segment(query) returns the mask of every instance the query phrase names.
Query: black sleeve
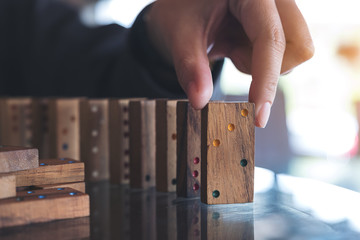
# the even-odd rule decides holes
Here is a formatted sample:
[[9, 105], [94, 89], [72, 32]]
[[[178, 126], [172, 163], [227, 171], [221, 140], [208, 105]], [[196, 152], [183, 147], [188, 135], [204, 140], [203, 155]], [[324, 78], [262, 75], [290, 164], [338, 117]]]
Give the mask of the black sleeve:
[[[186, 96], [177, 81], [176, 75], [173, 67], [165, 62], [150, 43], [147, 34], [143, 17], [146, 7], [139, 15], [131, 28], [127, 29], [115, 24], [97, 27], [88, 27], [81, 22], [77, 10], [58, 1], [46, 0], [0, 0], [0, 95], [15, 96], [76, 96], [99, 97], [143, 97], [158, 98], [162, 97], [179, 98]], [[213, 66], [214, 78], [219, 75], [222, 65], [222, 60]]]

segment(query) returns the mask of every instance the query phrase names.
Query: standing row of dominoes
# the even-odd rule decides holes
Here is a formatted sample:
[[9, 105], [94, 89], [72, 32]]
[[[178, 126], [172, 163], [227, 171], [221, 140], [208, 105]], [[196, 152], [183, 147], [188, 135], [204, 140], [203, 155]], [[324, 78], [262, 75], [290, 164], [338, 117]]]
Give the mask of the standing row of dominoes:
[[253, 193], [254, 151], [254, 104], [242, 102], [231, 103], [221, 102], [211, 102], [202, 110], [194, 110], [187, 101], [160, 99], [156, 100], [140, 99], [97, 99], [73, 98], [71, 99], [4, 99], [0, 101], [1, 120], [0, 143], [12, 145], [31, 145], [39, 148], [41, 157], [68, 157], [85, 161], [85, 173], [87, 181], [94, 181], [111, 179], [112, 183], [129, 184], [133, 188], [146, 188], [155, 186], [158, 191], [168, 192], [175, 191], [182, 197], [201, 196], [202, 201], [209, 204], [247, 202], [252, 201]]
[[38, 150], [33, 148], [19, 147], [0, 146], [0, 228], [50, 221], [54, 220], [74, 218], [89, 216], [89, 196], [85, 194], [84, 169], [84, 163], [71, 159], [64, 158], [58, 159], [45, 159], [39, 160], [38, 154]]

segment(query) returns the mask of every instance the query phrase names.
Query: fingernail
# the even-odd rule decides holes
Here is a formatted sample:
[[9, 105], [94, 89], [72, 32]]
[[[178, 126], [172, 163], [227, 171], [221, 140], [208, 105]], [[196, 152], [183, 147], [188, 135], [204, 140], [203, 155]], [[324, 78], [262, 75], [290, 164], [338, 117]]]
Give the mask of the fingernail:
[[271, 110], [271, 104], [269, 102], [265, 102], [260, 108], [258, 112], [257, 113], [256, 119], [257, 127], [264, 128], [266, 127], [270, 114]]

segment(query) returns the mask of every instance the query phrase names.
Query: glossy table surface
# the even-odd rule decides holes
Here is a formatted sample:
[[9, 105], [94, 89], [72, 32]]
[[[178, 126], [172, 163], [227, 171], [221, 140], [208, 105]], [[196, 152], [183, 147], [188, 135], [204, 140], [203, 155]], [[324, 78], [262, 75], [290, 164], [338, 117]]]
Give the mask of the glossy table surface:
[[206, 205], [201, 203], [199, 199], [190, 199], [176, 198], [176, 193], [158, 193], [154, 189], [144, 190], [134, 190], [124, 186], [111, 185], [107, 182], [87, 184], [87, 190], [91, 197], [91, 217], [37, 224], [0, 230], [0, 239], [127, 239], [360, 239], [360, 194], [343, 188], [313, 180], [294, 177], [286, 175], [276, 175], [266, 169], [256, 168], [255, 175], [255, 196], [254, 203], [221, 205]]

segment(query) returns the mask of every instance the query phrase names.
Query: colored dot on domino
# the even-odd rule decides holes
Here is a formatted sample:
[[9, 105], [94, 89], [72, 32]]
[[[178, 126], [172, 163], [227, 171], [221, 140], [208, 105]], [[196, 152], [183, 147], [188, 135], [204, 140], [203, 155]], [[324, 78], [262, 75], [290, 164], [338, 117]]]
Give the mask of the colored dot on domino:
[[57, 188], [58, 191], [60, 191], [64, 190], [64, 188]]
[[68, 148], [68, 144], [64, 143], [62, 146], [63, 151], [64, 150], [67, 150]]
[[193, 161], [195, 165], [196, 164], [199, 164], [200, 160], [199, 157], [195, 157]]
[[193, 190], [195, 191], [199, 190], [199, 186], [196, 182], [193, 186]]
[[71, 192], [68, 194], [72, 196], [77, 195], [77, 192]]
[[243, 167], [247, 166], [247, 160], [246, 159], [242, 159], [240, 162], [241, 166]]
[[38, 165], [43, 166], [47, 165], [45, 164], [47, 163], [41, 163]]
[[198, 177], [199, 173], [196, 169], [195, 172], [194, 170], [192, 174], [194, 178]]
[[39, 195], [38, 198], [41, 199], [45, 199], [46, 197], [46, 195]]
[[220, 196], [220, 192], [218, 190], [214, 190], [212, 194], [212, 195], [214, 198], [218, 198]]

